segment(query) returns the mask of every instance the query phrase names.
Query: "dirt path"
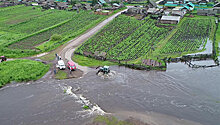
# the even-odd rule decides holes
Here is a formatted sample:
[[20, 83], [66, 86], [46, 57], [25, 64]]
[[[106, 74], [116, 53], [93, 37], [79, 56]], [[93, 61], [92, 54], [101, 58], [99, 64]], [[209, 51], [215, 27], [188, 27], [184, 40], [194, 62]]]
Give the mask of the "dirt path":
[[[77, 47], [87, 40], [89, 38], [95, 34], [102, 28], [116, 17], [122, 13], [122, 12], [127, 11], [127, 9], [122, 11], [121, 11], [117, 13], [100, 23], [99, 24], [82, 35], [68, 42], [68, 46], [67, 44], [58, 54], [62, 56], [60, 57], [66, 61], [72, 61], [72, 57], [74, 50], [75, 52], [76, 47]], [[83, 71], [83, 75], [84, 74], [88, 73], [89, 69], [89, 68], [85, 66], [81, 66], [75, 62], [73, 63], [75, 63], [77, 68]]]

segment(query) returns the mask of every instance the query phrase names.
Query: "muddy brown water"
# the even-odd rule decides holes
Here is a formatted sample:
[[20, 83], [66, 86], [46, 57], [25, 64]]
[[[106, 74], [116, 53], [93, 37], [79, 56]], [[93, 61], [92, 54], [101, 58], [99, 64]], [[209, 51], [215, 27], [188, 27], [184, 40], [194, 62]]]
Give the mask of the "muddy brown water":
[[89, 71], [83, 78], [77, 79], [60, 80], [48, 79], [42, 79], [35, 82], [23, 83], [13, 83], [0, 89], [0, 125], [25, 125], [29, 124], [34, 125], [58, 125], [62, 124], [69, 125], [81, 125], [86, 121], [90, 119], [92, 115], [87, 112], [83, 111], [82, 104], [71, 95], [65, 94], [62, 88], [68, 85], [73, 87], [73, 90], [76, 89], [76, 94], [81, 94], [92, 102], [98, 104], [105, 112], [112, 113], [116, 113], [121, 111], [134, 112], [140, 112], [143, 114], [149, 112], [154, 112], [164, 114], [175, 117], [179, 119], [184, 119], [197, 122], [206, 125], [220, 125], [220, 76], [220, 68], [218, 67], [203, 69], [192, 69], [181, 63], [173, 63], [168, 65], [168, 70], [163, 72], [159, 71], [141, 71], [129, 69], [124, 67], [112, 66], [111, 70], [115, 71], [116, 75], [110, 79], [104, 79], [95, 75], [96, 71], [94, 70]]

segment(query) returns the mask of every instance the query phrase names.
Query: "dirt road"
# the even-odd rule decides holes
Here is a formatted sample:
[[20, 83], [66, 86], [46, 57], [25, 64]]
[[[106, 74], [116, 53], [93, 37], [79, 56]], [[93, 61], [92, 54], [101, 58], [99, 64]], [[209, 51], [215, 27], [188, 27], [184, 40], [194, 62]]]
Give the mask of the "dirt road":
[[[59, 53], [60, 56], [61, 54], [61, 58], [65, 60], [66, 61], [72, 61], [71, 56], [72, 58], [72, 55], [76, 48], [77, 47], [87, 40], [89, 38], [95, 34], [102, 28], [116, 17], [122, 13], [122, 12], [127, 11], [127, 9], [122, 11], [121, 11], [117, 13], [100, 23], [99, 24], [82, 35], [68, 42], [68, 46], [67, 44]], [[88, 73], [89, 68], [84, 66], [80, 66], [80, 65], [74, 62], [76, 65], [76, 67], [84, 72], [84, 74]]]

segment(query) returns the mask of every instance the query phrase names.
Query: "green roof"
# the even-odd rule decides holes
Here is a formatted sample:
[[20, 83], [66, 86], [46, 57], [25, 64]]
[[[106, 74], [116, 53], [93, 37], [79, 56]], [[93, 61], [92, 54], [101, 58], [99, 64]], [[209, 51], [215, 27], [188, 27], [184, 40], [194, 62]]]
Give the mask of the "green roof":
[[99, 0], [100, 3], [102, 4], [107, 3], [103, 0]]
[[167, 6], [174, 7], [178, 5], [176, 4], [172, 4], [166, 3], [165, 6]]
[[187, 8], [185, 9], [190, 10], [190, 7], [188, 6], [184, 6], [179, 9]]
[[194, 4], [190, 2], [191, 3], [187, 3], [187, 5], [189, 5], [193, 7], [196, 6]]

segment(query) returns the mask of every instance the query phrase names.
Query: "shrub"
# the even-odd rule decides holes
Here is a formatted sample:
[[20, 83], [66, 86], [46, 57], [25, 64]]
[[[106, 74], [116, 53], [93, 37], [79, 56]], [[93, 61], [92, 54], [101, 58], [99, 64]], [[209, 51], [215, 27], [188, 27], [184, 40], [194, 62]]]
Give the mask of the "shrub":
[[58, 34], [55, 34], [51, 36], [51, 41], [57, 41], [62, 39], [62, 36]]

